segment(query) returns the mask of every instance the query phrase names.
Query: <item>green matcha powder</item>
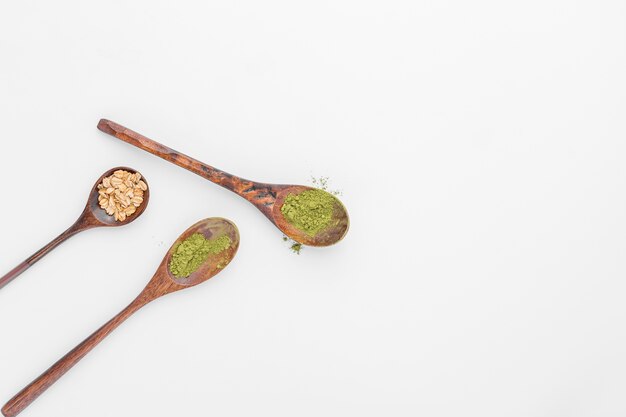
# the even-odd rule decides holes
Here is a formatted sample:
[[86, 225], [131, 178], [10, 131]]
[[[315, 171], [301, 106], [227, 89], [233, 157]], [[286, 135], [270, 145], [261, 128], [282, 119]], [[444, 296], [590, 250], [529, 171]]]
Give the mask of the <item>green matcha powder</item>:
[[208, 240], [201, 233], [195, 233], [177, 245], [172, 254], [169, 266], [170, 272], [175, 276], [179, 278], [187, 277], [197, 270], [207, 259], [211, 255], [217, 254], [223, 251], [229, 247], [231, 243], [231, 239], [227, 236], [223, 235], [215, 239]]
[[312, 189], [296, 194], [289, 194], [285, 199], [281, 211], [286, 220], [294, 226], [305, 233], [310, 236], [314, 236], [329, 226], [332, 220], [333, 211], [337, 200], [334, 196], [324, 190], [316, 189]]

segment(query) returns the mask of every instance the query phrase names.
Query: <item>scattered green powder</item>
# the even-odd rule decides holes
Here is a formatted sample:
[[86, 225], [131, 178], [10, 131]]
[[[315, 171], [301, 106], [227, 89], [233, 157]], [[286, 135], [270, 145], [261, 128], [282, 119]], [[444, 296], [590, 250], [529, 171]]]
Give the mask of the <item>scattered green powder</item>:
[[228, 248], [231, 244], [231, 240], [227, 235], [223, 235], [217, 238], [209, 240], [199, 233], [195, 233], [177, 245], [174, 250], [170, 261], [169, 268], [171, 273], [178, 278], [187, 277], [197, 270], [206, 260], [210, 254], [217, 254]]
[[282, 236], [284, 237], [282, 238], [284, 242], [288, 242], [289, 247], [293, 253], [297, 254], [299, 255], [301, 250], [303, 249], [303, 245], [300, 243], [286, 236]]
[[311, 181], [314, 186], [328, 192], [334, 196], [338, 196], [343, 194], [341, 191], [337, 190], [330, 190], [329, 187], [329, 177], [322, 177], [316, 178], [318, 177], [311, 176]]
[[304, 191], [298, 194], [290, 194], [286, 197], [282, 206], [281, 211], [286, 220], [294, 226], [305, 233], [310, 236], [314, 236], [327, 227], [331, 223], [334, 206], [337, 202], [336, 198], [328, 192], [318, 189], [314, 189]]
[[295, 253], [299, 255], [302, 248], [302, 244], [300, 243], [294, 242], [290, 247], [291, 250]]

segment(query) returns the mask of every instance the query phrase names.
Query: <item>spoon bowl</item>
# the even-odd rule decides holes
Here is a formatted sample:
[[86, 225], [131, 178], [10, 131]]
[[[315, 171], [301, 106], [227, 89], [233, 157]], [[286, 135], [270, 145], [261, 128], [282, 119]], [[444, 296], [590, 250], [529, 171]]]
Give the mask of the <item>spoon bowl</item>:
[[310, 235], [294, 226], [286, 219], [281, 210], [283, 206], [285, 198], [290, 195], [297, 195], [308, 190], [320, 190], [310, 187], [293, 185], [295, 186], [288, 186], [277, 193], [275, 201], [272, 208], [272, 220], [277, 227], [287, 236], [293, 240], [309, 246], [329, 246], [334, 244], [341, 240], [346, 234], [349, 228], [349, 217], [347, 211], [341, 201], [331, 194], [334, 200], [334, 204], [331, 222], [328, 226], [314, 235]]
[[[17, 394], [2, 407], [2, 414], [7, 417], [14, 417], [22, 411], [35, 400], [48, 388], [68, 371], [109, 334], [134, 313], [147, 304], [167, 294], [197, 285], [209, 279], [222, 271], [234, 257], [239, 246], [239, 234], [236, 226], [228, 220], [221, 218], [209, 218], [196, 223], [188, 229], [179, 237], [166, 254], [149, 283], [135, 299], [128, 306], [77, 346]], [[170, 260], [179, 243], [195, 233], [199, 233], [208, 239], [213, 239], [226, 234], [231, 240], [230, 246], [218, 254], [210, 255], [198, 269], [186, 278], [178, 278], [172, 275], [168, 268]]]
[[69, 238], [82, 231], [98, 227], [116, 227], [128, 224], [136, 220], [145, 210], [149, 201], [150, 189], [146, 180], [142, 175], [142, 179], [147, 186], [143, 196], [143, 201], [132, 215], [127, 216], [125, 220], [117, 221], [114, 217], [107, 214], [99, 205], [98, 199], [99, 195], [97, 186], [102, 182], [105, 177], [110, 177], [116, 170], [124, 170], [133, 173], [139, 172], [129, 167], [116, 167], [107, 171], [96, 181], [89, 194], [86, 205], [83, 211], [76, 222], [60, 235], [16, 267], [0, 278], [0, 289], [9, 283], [48, 253]]
[[[168, 280], [175, 284], [174, 288], [181, 286], [184, 287], [192, 287], [199, 284], [216, 275], [226, 267], [235, 256], [239, 247], [239, 231], [234, 223], [221, 217], [211, 217], [211, 218], [199, 221], [184, 232], [174, 243], [167, 253], [157, 273], [159, 281], [162, 279], [161, 275], [166, 272]], [[205, 239], [210, 240], [223, 236], [227, 236], [230, 240], [230, 246], [217, 254], [210, 254], [206, 261], [195, 271], [191, 273], [188, 277], [178, 277], [174, 276], [168, 267], [171, 261], [177, 246], [183, 241], [196, 233], [201, 234]]]
[[115, 167], [102, 174], [95, 183], [90, 192], [85, 209], [81, 217], [84, 217], [83, 222], [88, 220], [94, 223], [94, 227], [115, 227], [127, 225], [137, 219], [145, 210], [149, 201], [150, 193], [150, 187], [145, 177], [141, 177], [142, 181], [147, 185], [147, 189], [143, 195], [143, 201], [132, 215], [126, 217], [125, 220], [119, 221], [112, 216], [107, 214], [99, 205], [98, 197], [99, 199], [98, 185], [102, 183], [103, 179], [112, 175], [115, 171], [122, 170], [134, 173], [139, 172], [129, 167]]

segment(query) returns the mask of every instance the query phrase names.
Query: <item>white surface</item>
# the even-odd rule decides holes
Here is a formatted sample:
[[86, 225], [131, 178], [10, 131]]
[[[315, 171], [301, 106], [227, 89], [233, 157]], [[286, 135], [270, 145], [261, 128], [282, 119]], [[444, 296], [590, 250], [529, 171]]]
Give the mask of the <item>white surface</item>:
[[[626, 4], [622, 1], [352, 1], [300, 2], [271, 0], [231, 2], [9, 2], [0, 6], [0, 117], [2, 128], [0, 272], [7, 271], [70, 225], [82, 209], [88, 191], [100, 173], [115, 165], [129, 165], [142, 171], [152, 186], [151, 202], [143, 218], [124, 229], [90, 231], [74, 237], [0, 292], [0, 402], [9, 398], [127, 304], [143, 288], [172, 241], [193, 222], [209, 216], [226, 216], [238, 224], [243, 239], [238, 256], [222, 274], [201, 286], [159, 300], [132, 317], [24, 412], [24, 416], [467, 416], [621, 416], [625, 415], [626, 233]], [[335, 247], [292, 255], [276, 229], [246, 201], [194, 175], [99, 132], [95, 127], [100, 117], [109, 118], [229, 172], [260, 181], [309, 184], [310, 175], [330, 177], [350, 211], [352, 226], [347, 238]]]

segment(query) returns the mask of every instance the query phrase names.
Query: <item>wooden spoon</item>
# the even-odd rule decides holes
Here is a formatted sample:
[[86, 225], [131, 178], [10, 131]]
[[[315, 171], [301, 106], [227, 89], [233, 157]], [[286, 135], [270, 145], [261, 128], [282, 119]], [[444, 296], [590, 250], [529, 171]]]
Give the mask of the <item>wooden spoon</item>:
[[345, 236], [349, 227], [349, 219], [347, 211], [341, 202], [337, 198], [334, 206], [331, 225], [315, 235], [311, 236], [295, 227], [286, 220], [282, 214], [281, 209], [285, 198], [290, 194], [296, 194], [314, 188], [305, 186], [293, 185], [283, 185], [260, 183], [240, 178], [210, 166], [156, 142], [112, 121], [101, 119], [97, 128], [104, 132], [188, 170], [221, 186], [243, 197], [254, 205], [276, 226], [286, 235], [292, 239], [303, 244], [314, 246], [328, 246], [338, 242]]
[[[239, 234], [236, 226], [228, 220], [221, 218], [208, 218], [195, 224], [185, 231], [170, 248], [154, 275], [142, 292], [126, 308], [72, 350], [31, 383], [4, 405], [1, 412], [7, 417], [14, 417], [22, 411], [79, 361], [111, 332], [136, 311], [150, 302], [164, 295], [200, 284], [217, 274], [232, 260], [236, 253], [239, 245]], [[187, 278], [177, 278], [170, 273], [169, 266], [170, 259], [178, 243], [198, 232], [208, 239], [227, 235], [231, 240], [230, 247], [217, 254], [211, 255], [199, 268]]]
[[[52, 250], [70, 237], [85, 230], [98, 227], [113, 227], [122, 226], [131, 223], [144, 212], [148, 203], [150, 194], [149, 187], [144, 193], [143, 202], [132, 215], [128, 216], [122, 221], [116, 221], [114, 217], [107, 214], [104, 210], [100, 208], [98, 201], [99, 196], [97, 187], [105, 177], [111, 176], [116, 170], [124, 170], [133, 173], [137, 171], [127, 167], [117, 167], [109, 170], [102, 175], [95, 183], [89, 195], [86, 206], [76, 222], [69, 228], [60, 235], [16, 267], [0, 278], [0, 289], [6, 285]], [[142, 180], [147, 184], [146, 180], [142, 175]]]

